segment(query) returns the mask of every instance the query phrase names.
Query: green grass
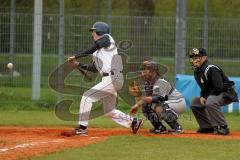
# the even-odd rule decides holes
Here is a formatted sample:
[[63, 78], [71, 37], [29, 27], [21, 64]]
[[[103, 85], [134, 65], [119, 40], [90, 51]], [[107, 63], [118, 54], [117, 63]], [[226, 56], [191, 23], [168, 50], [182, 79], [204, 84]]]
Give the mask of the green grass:
[[[74, 121], [64, 121], [60, 119], [55, 115], [54, 111], [35, 111], [37, 110], [29, 111], [17, 111], [1, 110], [0, 115], [0, 126], [22, 126], [26, 127], [41, 126], [47, 126], [51, 127], [62, 126], [75, 127], [78, 123]], [[90, 120], [89, 125], [89, 127], [100, 128], [111, 128], [122, 127], [115, 123], [110, 119], [107, 118], [103, 116]], [[191, 112], [187, 112], [183, 114], [182, 114], [179, 119], [180, 124], [184, 127], [184, 129], [190, 130], [194, 130], [198, 128], [198, 126], [194, 117]], [[231, 113], [233, 114], [228, 113], [230, 114], [225, 114], [227, 122], [229, 123], [229, 128], [230, 126], [231, 130], [236, 130], [240, 131], [239, 123], [240, 115], [239, 113]], [[139, 116], [143, 118], [144, 118], [145, 122], [144, 128], [151, 128], [151, 126], [149, 122], [141, 114]], [[126, 113], [129, 111], [123, 111]]]
[[226, 141], [222, 140], [203, 140], [188, 138], [186, 139], [168, 138], [146, 137], [142, 136], [114, 136], [116, 137], [111, 137], [107, 140], [103, 142], [95, 144], [92, 144], [83, 148], [69, 149], [65, 150], [61, 152], [51, 154], [40, 157], [32, 158], [32, 160], [76, 160], [80, 159], [89, 160], [123, 160], [144, 160], [148, 159], [171, 160], [224, 160], [228, 159], [234, 160], [238, 160], [240, 155], [239, 149], [240, 145], [239, 141], [230, 140]]
[[[35, 160], [54, 160], [69, 159], [67, 160], [84, 159], [96, 159], [100, 160], [115, 159], [139, 159], [137, 160], [146, 159], [174, 159], [181, 160], [192, 159], [211, 160], [215, 159], [219, 160], [232, 159], [230, 160], [238, 159], [239, 155], [238, 150], [240, 146], [240, 142], [238, 141], [209, 140], [185, 139], [179, 139], [173, 138], [169, 139], [165, 138], [161, 139], [160, 138], [137, 136], [117, 136], [115, 137], [111, 137], [106, 141], [99, 143], [90, 145], [83, 148], [68, 149], [39, 157], [29, 158]], [[38, 127], [76, 127], [77, 122], [69, 122], [58, 119], [55, 114], [53, 109], [55, 105], [49, 105], [57, 103], [57, 93], [48, 89], [42, 89], [41, 96], [43, 97], [37, 101], [30, 100], [31, 94], [31, 89], [27, 88], [15, 88], [1, 87], [0, 106], [0, 126]], [[100, 128], [119, 128], [121, 127], [107, 118], [103, 116], [89, 121], [89, 127]], [[182, 126], [187, 130], [194, 130], [198, 128], [196, 121], [191, 112], [186, 112], [180, 116], [179, 121]], [[225, 114], [229, 126], [232, 131], [240, 131], [239, 122], [240, 113], [233, 113], [231, 114]], [[74, 99], [75, 102], [72, 109], [76, 114], [79, 106], [79, 96], [74, 97], [66, 96], [64, 97], [67, 98]], [[122, 104], [121, 110], [128, 112], [129, 106]], [[146, 119], [143, 128], [151, 128], [150, 124]], [[5, 144], [6, 142], [0, 140], [0, 144]]]
[[49, 89], [43, 88], [41, 90], [41, 98], [38, 100], [31, 100], [31, 96], [32, 92], [31, 88], [11, 87], [0, 87], [0, 110], [48, 110], [54, 108], [55, 105], [57, 101], [57, 93]]

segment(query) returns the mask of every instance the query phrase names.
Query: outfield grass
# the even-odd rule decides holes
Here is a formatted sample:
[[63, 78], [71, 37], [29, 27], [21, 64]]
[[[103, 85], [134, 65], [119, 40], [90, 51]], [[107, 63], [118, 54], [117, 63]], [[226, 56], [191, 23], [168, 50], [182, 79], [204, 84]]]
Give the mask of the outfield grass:
[[68, 149], [61, 152], [50, 154], [40, 157], [32, 158], [32, 160], [78, 160], [80, 159], [89, 160], [141, 160], [151, 159], [153, 160], [157, 159], [162, 160], [227, 160], [239, 160], [240, 154], [239, 149], [240, 145], [239, 141], [229, 140], [226, 141], [222, 140], [202, 140], [189, 138], [185, 139], [171, 138], [167, 138], [136, 136], [116, 136], [108, 138], [106, 141], [99, 143], [90, 145], [83, 148]]

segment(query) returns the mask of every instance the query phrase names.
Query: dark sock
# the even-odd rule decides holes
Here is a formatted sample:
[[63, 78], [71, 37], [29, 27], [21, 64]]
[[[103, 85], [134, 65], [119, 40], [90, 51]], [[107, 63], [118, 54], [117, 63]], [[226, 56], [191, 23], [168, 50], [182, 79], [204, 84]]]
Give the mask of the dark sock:
[[85, 130], [87, 129], [87, 126], [80, 125], [79, 128]]

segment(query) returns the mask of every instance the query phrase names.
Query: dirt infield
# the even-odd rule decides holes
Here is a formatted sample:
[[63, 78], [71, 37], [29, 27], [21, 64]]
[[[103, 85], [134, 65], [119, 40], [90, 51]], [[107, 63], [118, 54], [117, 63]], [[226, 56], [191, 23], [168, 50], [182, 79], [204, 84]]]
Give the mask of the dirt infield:
[[[120, 135], [127, 135], [138, 136], [136, 135], [132, 135], [131, 131], [127, 129], [108, 129], [100, 128], [102, 129], [93, 128], [89, 130], [89, 135], [84, 137], [78, 136], [72, 136], [68, 137], [60, 135], [63, 132], [69, 132], [73, 129], [69, 128], [31, 128], [9, 127], [0, 127], [0, 159], [9, 160], [28, 158], [33, 156], [42, 155], [44, 154], [62, 150], [66, 148], [81, 147], [85, 146], [89, 144], [96, 143], [103, 141], [109, 136]], [[183, 134], [177, 135], [167, 134], [155, 135], [149, 134], [146, 129], [142, 129], [137, 135], [160, 137], [158, 138], [169, 138], [173, 137], [182, 138], [189, 138], [212, 139], [220, 139], [229, 140], [231, 139], [240, 140], [240, 132], [233, 132], [228, 136], [220, 136], [208, 134], [198, 134], [193, 131], [187, 131]]]

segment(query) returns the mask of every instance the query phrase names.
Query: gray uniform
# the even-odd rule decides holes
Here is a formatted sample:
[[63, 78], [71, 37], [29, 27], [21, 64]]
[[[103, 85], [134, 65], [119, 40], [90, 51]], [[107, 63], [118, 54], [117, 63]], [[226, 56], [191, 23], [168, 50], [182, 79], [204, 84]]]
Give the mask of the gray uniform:
[[[170, 83], [165, 80], [158, 77], [152, 82], [146, 82], [145, 87], [145, 96], [159, 97], [159, 96], [163, 97], [167, 96], [168, 98], [169, 99], [163, 101], [159, 100], [158, 102], [154, 102], [151, 104], [147, 104], [144, 106], [142, 108], [144, 116], [148, 118], [148, 119], [156, 129], [164, 125], [160, 122], [163, 120], [167, 123], [168, 123], [170, 127], [174, 129], [178, 129], [179, 125], [177, 122], [178, 115], [183, 112], [186, 106], [186, 104], [185, 100], [181, 94], [180, 93], [180, 92], [173, 88]], [[154, 109], [159, 106], [163, 106], [164, 110], [164, 114], [169, 116], [158, 117], [160, 116], [155, 113]]]
[[[171, 108], [176, 112], [179, 114], [183, 112], [184, 111], [186, 107], [186, 103], [185, 100], [179, 91], [172, 87], [170, 83], [163, 79], [159, 78], [154, 84], [153, 89], [153, 96], [161, 96], [163, 97], [168, 96], [168, 100], [164, 102]], [[154, 103], [153, 105], [155, 105]]]

